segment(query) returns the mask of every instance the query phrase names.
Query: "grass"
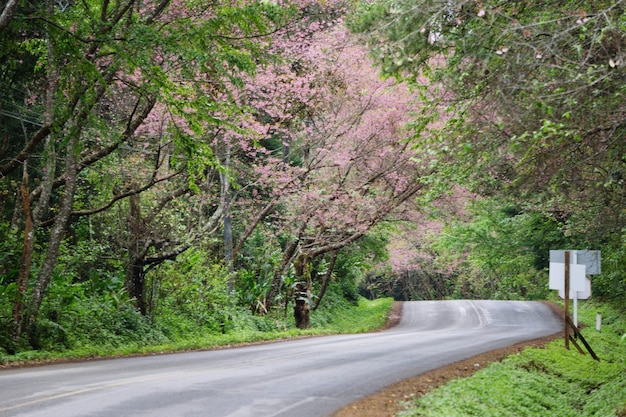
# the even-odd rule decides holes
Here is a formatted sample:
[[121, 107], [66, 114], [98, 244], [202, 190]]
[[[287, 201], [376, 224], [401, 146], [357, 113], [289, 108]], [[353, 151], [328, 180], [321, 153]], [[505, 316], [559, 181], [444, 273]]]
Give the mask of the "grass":
[[[384, 326], [394, 300], [390, 298], [371, 301], [361, 298], [356, 305], [338, 303], [311, 313], [312, 325], [310, 329], [301, 330], [294, 327], [291, 320], [278, 317], [255, 318], [250, 325], [226, 332], [225, 334], [212, 332], [189, 334], [164, 343], [156, 344], [130, 343], [122, 345], [91, 344], [60, 351], [23, 351], [11, 356], [0, 351], [0, 367], [26, 363], [41, 363], [92, 358], [128, 356], [197, 350], [217, 349], [230, 346], [321, 335], [365, 332], [375, 330]], [[259, 331], [259, 320], [267, 321], [267, 331]]]
[[[579, 320], [584, 326], [582, 333], [600, 359], [598, 363], [588, 354], [582, 355], [572, 346], [566, 351], [563, 340], [556, 340], [543, 349], [529, 348], [498, 363], [494, 363], [469, 378], [454, 380], [412, 403], [408, 410], [399, 414], [404, 417], [467, 417], [471, 416], [490, 417], [593, 417], [626, 416], [626, 341], [622, 336], [626, 331], [626, 319], [621, 311], [591, 301], [579, 304]], [[595, 331], [595, 315], [600, 309], [605, 319], [601, 332]]]

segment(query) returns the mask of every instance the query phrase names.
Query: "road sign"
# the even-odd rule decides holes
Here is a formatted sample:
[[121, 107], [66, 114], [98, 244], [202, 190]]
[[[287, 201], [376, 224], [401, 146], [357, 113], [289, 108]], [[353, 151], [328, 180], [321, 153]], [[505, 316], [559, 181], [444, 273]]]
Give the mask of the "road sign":
[[[586, 265], [576, 265], [570, 264], [570, 285], [569, 298], [588, 299], [591, 295], [591, 282], [586, 276]], [[565, 289], [564, 285], [565, 267], [565, 263], [552, 263], [551, 261], [549, 272], [549, 289], [558, 290], [560, 298], [564, 298]]]
[[[601, 273], [601, 251], [597, 250], [570, 250], [570, 264], [586, 265], [586, 274], [592, 275]], [[555, 263], [559, 263], [564, 264], [565, 250], [550, 250], [550, 264]]]
[[598, 274], [601, 272], [600, 251], [580, 250], [550, 250], [549, 288], [559, 290], [559, 296], [565, 300], [565, 346], [569, 350], [569, 335], [567, 323], [569, 319], [569, 300], [573, 298], [574, 304], [574, 314], [573, 325], [577, 328], [578, 322], [577, 311], [578, 299], [587, 299], [591, 297], [591, 281], [587, 278], [587, 274]]

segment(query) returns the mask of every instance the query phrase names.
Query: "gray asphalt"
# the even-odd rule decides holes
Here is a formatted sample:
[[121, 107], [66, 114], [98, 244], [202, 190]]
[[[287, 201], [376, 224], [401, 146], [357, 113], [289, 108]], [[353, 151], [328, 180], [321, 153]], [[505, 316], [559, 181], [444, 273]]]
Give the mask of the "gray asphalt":
[[544, 304], [532, 302], [456, 300], [451, 301], [404, 302], [402, 319], [396, 328], [377, 333], [319, 337], [220, 350], [53, 365], [22, 369], [8, 369], [0, 372], [0, 416], [58, 417], [193, 417], [197, 416], [210, 417], [321, 417], [393, 383], [480, 353], [559, 332], [563, 325]]

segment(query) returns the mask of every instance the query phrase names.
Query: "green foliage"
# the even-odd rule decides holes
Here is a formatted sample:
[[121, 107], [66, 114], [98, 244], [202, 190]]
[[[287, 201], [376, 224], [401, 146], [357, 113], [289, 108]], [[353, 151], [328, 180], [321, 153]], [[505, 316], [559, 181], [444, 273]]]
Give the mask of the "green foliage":
[[349, 302], [338, 295], [337, 290], [330, 290], [331, 293], [319, 309], [311, 316], [312, 329], [329, 333], [360, 333], [383, 327], [387, 320], [393, 301], [391, 298], [382, 298], [375, 300], [369, 300], [359, 297], [356, 303]]
[[512, 417], [531, 416], [558, 416], [562, 417], [579, 415], [577, 409], [580, 405], [577, 400], [573, 405], [569, 399], [581, 399], [586, 394], [584, 390], [570, 385], [556, 377], [545, 377], [535, 372], [529, 372], [522, 369], [510, 368], [503, 364], [493, 364], [488, 369], [475, 374], [470, 384], [462, 380], [448, 384], [445, 391], [440, 391], [419, 401], [416, 410], [401, 415], [412, 416], [445, 416], [449, 417], [472, 416], [508, 416]]
[[[75, 243], [67, 240], [60, 253], [58, 266], [63, 272], [54, 275], [40, 313], [40, 319], [29, 334], [28, 345], [15, 345], [11, 338], [12, 289], [15, 285], [7, 276], [3, 276], [0, 303], [3, 318], [0, 322], [0, 352], [6, 360], [24, 360], [54, 356], [93, 356], [165, 349], [179, 349], [297, 335], [291, 316], [284, 316], [282, 309], [275, 309], [262, 316], [254, 314], [246, 294], [256, 295], [260, 299], [265, 296], [281, 254], [280, 250], [268, 244], [260, 231], [250, 241], [245, 251], [247, 265], [256, 268], [256, 274], [244, 280], [240, 274], [236, 287], [237, 292], [231, 293], [228, 285], [233, 276], [219, 263], [215, 263], [210, 250], [189, 249], [172, 261], [163, 264], [147, 273], [148, 316], [140, 315], [124, 287], [123, 266], [111, 256], [111, 248], [89, 239], [77, 239]], [[331, 283], [322, 308], [312, 314], [314, 328], [306, 334], [364, 331], [381, 325], [390, 302], [368, 302], [359, 299], [355, 292], [356, 284], [362, 275], [367, 261], [362, 263], [358, 260], [378, 257], [369, 251], [380, 252], [380, 245], [374, 240], [351, 252], [345, 252], [337, 264], [337, 279]], [[101, 233], [100, 224], [91, 229], [88, 223], [79, 223], [72, 229], [76, 236], [95, 236]], [[323, 275], [327, 266], [325, 261], [316, 265], [316, 273]], [[265, 281], [266, 288], [257, 287]]]
[[[185, 323], [186, 315], [162, 314], [157, 316], [158, 323], [151, 323], [133, 309], [121, 293], [119, 298], [112, 296], [90, 300], [86, 298], [74, 301], [69, 317], [62, 317], [56, 323], [46, 319], [42, 332], [48, 332], [41, 339], [50, 350], [22, 350], [14, 354], [8, 354], [0, 349], [0, 364], [46, 359], [73, 358], [144, 353], [159, 353], [182, 350], [205, 349], [242, 343], [290, 338], [309, 335], [364, 332], [380, 328], [386, 321], [393, 299], [382, 299], [371, 301], [360, 299], [356, 306], [337, 295], [329, 296], [334, 300], [313, 314], [313, 327], [305, 331], [295, 329], [294, 324], [273, 312], [264, 316], [253, 315], [249, 310], [230, 309], [234, 326], [227, 327], [223, 332], [189, 322]], [[80, 288], [64, 288], [69, 291], [80, 292]], [[59, 341], [69, 346], [62, 350]], [[73, 332], [75, 325], [81, 327]], [[61, 333], [65, 335], [65, 339], [60, 338]], [[77, 339], [82, 333], [86, 336]], [[54, 339], [50, 336], [55, 332]]]
[[180, 333], [225, 332], [234, 328], [238, 325], [236, 320], [237, 316], [236, 309], [228, 289], [229, 274], [221, 265], [212, 263], [206, 252], [195, 249], [191, 249], [180, 255], [176, 262], [162, 265], [159, 271], [154, 273], [151, 285], [153, 320], [157, 323], [164, 321], [169, 329]]
[[274, 277], [274, 273], [280, 264], [282, 257], [282, 252], [278, 243], [273, 239], [269, 238], [269, 234], [265, 227], [258, 227], [250, 238], [246, 242], [240, 254], [238, 261], [237, 278], [235, 282], [235, 290], [237, 294], [239, 303], [250, 308], [254, 313], [267, 313], [267, 297], [271, 287]]
[[15, 300], [17, 291], [16, 282], [19, 271], [15, 270], [16, 259], [19, 259], [19, 251], [20, 246], [17, 242], [17, 236], [13, 233], [9, 233], [7, 225], [0, 224], [0, 325], [0, 352], [9, 352], [14, 353], [16, 348], [13, 338], [13, 304]]
[[338, 254], [334, 269], [337, 279], [336, 283], [341, 291], [342, 297], [356, 304], [358, 298], [358, 287], [363, 280], [368, 268], [363, 263], [362, 257], [357, 254], [351, 253], [349, 249], [348, 251], [343, 251]]
[[[395, 74], [407, 67], [425, 65], [428, 55], [436, 45], [429, 43], [429, 35], [430, 31], [422, 30], [428, 23], [429, 16], [428, 9], [424, 3], [418, 6], [414, 2], [385, 0], [372, 2], [358, 2], [356, 11], [347, 22], [350, 29], [356, 32], [363, 32], [368, 34], [373, 55], [379, 60], [383, 72], [387, 74]], [[443, 2], [432, 2], [440, 6]], [[393, 25], [388, 24], [393, 21]]]
[[8, 285], [0, 285], [0, 353], [15, 353], [17, 347], [12, 337], [14, 328], [12, 319], [13, 301], [15, 297], [15, 284], [12, 283]]
[[[583, 331], [584, 336], [602, 361], [596, 362], [588, 355], [581, 355], [572, 346], [569, 351], [564, 349], [562, 340], [553, 341], [544, 349], [530, 348], [499, 363], [492, 364], [469, 378], [452, 381], [429, 394], [415, 401], [415, 407], [400, 415], [429, 417], [496, 416], [604, 417], [614, 415], [626, 405], [626, 368], [624, 364], [626, 345], [619, 342], [619, 334], [626, 326], [623, 309], [615, 308], [608, 304], [590, 302], [580, 305], [580, 320], [588, 326]], [[599, 308], [612, 318], [605, 322], [601, 334], [594, 330], [595, 314]]]
[[[0, 286], [20, 268], [19, 245], [11, 247], [18, 256], [4, 257], [5, 229], [23, 227], [19, 199], [13, 199], [23, 165], [30, 175], [31, 207], [40, 215], [34, 218], [37, 250], [30, 271], [34, 278], [28, 285], [42, 290], [27, 293], [35, 299], [28, 314], [36, 317], [56, 263], [56, 272], [62, 271], [70, 282], [89, 282], [93, 290], [101, 291], [124, 269], [124, 250], [146, 246], [146, 256], [154, 255], [156, 244], [189, 245], [186, 227], [199, 221], [181, 210], [169, 217], [158, 212], [173, 200], [188, 193], [187, 187], [200, 194], [200, 183], [219, 166], [211, 139], [227, 130], [242, 132], [241, 125], [227, 122], [244, 111], [231, 96], [258, 64], [270, 57], [270, 35], [295, 16], [296, 9], [263, 2], [168, 2], [127, 5], [87, 0], [60, 7], [54, 2], [21, 3], [0, 41], [0, 129], [1, 209]], [[120, 218], [124, 220], [124, 199], [142, 192], [146, 195], [132, 231], [119, 227]], [[72, 211], [67, 228], [51, 234], [56, 215]], [[52, 339], [55, 331], [33, 330], [34, 340]], [[57, 260], [56, 249], [59, 236], [68, 236], [70, 240]], [[165, 229], [181, 233], [168, 240], [159, 236]], [[48, 197], [44, 179], [50, 174], [53, 186]], [[75, 152], [78, 169], [73, 169], [69, 155]], [[40, 326], [52, 329], [58, 322], [54, 319]], [[128, 236], [141, 229], [145, 236]], [[144, 239], [135, 246], [130, 238]], [[47, 254], [46, 244], [55, 239]], [[76, 188], [67, 186], [76, 179]], [[46, 268], [40, 267], [46, 255]]]
[[161, 331], [135, 309], [133, 304], [119, 284], [115, 290], [112, 283], [108, 291], [94, 291], [89, 283], [72, 283], [64, 277], [56, 275], [50, 289], [50, 293], [41, 309], [41, 316], [30, 335], [30, 344], [32, 348], [47, 352], [75, 350], [88, 350], [94, 348], [104, 350], [130, 344], [141, 345], [159, 343], [167, 340]]
[[602, 246], [602, 273], [594, 277], [592, 281], [592, 289], [595, 295], [608, 299], [619, 300], [623, 300], [626, 295], [626, 230], [624, 230], [620, 239], [616, 242], [612, 242], [606, 245]]
[[[78, 283], [84, 283], [94, 295], [104, 292], [118, 290], [123, 283], [124, 279], [122, 274], [123, 264], [119, 257], [111, 256], [115, 251], [108, 241], [90, 239], [85, 229], [77, 233], [86, 235], [78, 236], [74, 245], [67, 242], [62, 247], [58, 261], [58, 270], [63, 271], [63, 275]], [[98, 234], [102, 231], [98, 228]]]
[[[439, 190], [461, 185], [484, 198], [495, 197], [513, 201], [520, 211], [558, 221], [562, 229], [556, 232], [568, 237], [569, 244], [609, 250], [610, 259], [618, 260], [621, 247], [626, 221], [624, 175], [626, 169], [623, 114], [625, 66], [615, 60], [626, 45], [623, 2], [597, 1], [559, 1], [550, 5], [527, 2], [408, 0], [382, 0], [360, 3], [348, 23], [353, 30], [364, 34], [384, 73], [410, 79], [417, 84], [426, 105], [413, 124], [416, 133], [414, 140], [421, 157], [430, 160], [435, 173], [429, 180]], [[496, 261], [510, 277], [511, 258], [501, 253], [488, 234], [481, 234], [474, 223], [474, 238], [495, 250], [491, 259], [471, 253], [470, 284], [486, 273], [491, 275], [486, 283], [500, 278], [492, 273]], [[600, 279], [603, 294], [610, 294], [610, 285], [619, 295], [624, 293], [624, 274], [615, 269]], [[520, 266], [525, 262], [540, 271], [543, 260], [532, 254], [515, 252], [526, 259], [512, 260]], [[542, 220], [537, 234], [547, 232], [546, 243], [559, 242]], [[519, 285], [513, 283], [504, 290], [518, 291]]]
[[562, 247], [565, 239], [558, 223], [540, 213], [519, 210], [516, 206], [506, 205], [495, 199], [481, 201], [477, 201], [470, 205], [472, 216], [471, 221], [451, 223], [444, 228], [443, 233], [433, 237], [432, 247], [439, 255], [438, 263], [453, 264], [461, 258], [462, 262], [457, 268], [460, 277], [455, 288], [457, 297], [474, 298], [534, 299], [544, 299], [547, 295], [547, 291], [545, 271], [548, 266], [549, 249]]
[[119, 279], [107, 281], [75, 281], [71, 275], [56, 274], [51, 284], [49, 294], [41, 310], [41, 321], [45, 324], [38, 323], [31, 337], [31, 344], [34, 348], [44, 350], [60, 350], [79, 347], [86, 344], [114, 346], [134, 340], [140, 340], [151, 332], [148, 321], [140, 316], [127, 296], [122, 286], [123, 281]]
[[334, 268], [336, 280], [336, 282], [341, 290], [342, 297], [354, 303], [359, 300], [359, 288], [365, 280], [366, 274], [376, 265], [387, 260], [388, 255], [386, 250], [387, 238], [383, 233], [375, 231], [366, 235], [354, 244], [339, 252]]

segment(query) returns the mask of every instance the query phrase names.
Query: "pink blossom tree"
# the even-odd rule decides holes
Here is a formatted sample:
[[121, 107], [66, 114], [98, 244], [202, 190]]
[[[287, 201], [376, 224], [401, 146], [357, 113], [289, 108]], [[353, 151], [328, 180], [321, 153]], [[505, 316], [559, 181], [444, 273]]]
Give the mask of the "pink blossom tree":
[[255, 217], [250, 218], [241, 238], [247, 237], [264, 217], [280, 208], [274, 219], [280, 219], [279, 233], [289, 237], [285, 243], [281, 263], [277, 266], [268, 298], [270, 304], [281, 289], [282, 279], [292, 265], [297, 278], [294, 313], [298, 327], [307, 327], [312, 303], [311, 294], [316, 277], [311, 276], [311, 263], [317, 258], [336, 253], [361, 238], [376, 225], [388, 218], [425, 187], [419, 179], [427, 169], [416, 162], [404, 125], [417, 104], [407, 86], [397, 85], [391, 80], [380, 80], [363, 47], [338, 24], [334, 27], [311, 38], [305, 49], [300, 42], [296, 58], [259, 72], [250, 89], [250, 96], [269, 122], [268, 129], [280, 141], [274, 152], [259, 153], [254, 171], [258, 187], [264, 190], [264, 197], [259, 199]]

